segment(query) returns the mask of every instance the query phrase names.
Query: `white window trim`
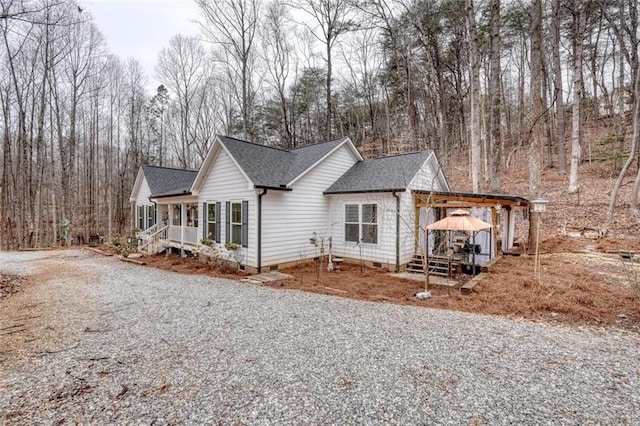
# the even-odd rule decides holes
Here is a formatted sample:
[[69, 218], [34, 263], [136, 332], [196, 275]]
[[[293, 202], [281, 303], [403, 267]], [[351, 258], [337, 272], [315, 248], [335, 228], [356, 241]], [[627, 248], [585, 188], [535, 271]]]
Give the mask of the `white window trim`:
[[[344, 217], [343, 224], [343, 237], [345, 242], [350, 243], [355, 243], [355, 241], [349, 240], [346, 239], [346, 225], [358, 225], [358, 241], [360, 244], [373, 245], [378, 245], [380, 240], [380, 236], [379, 232], [380, 228], [378, 219], [379, 213], [378, 204], [369, 202], [360, 202], [356, 203], [345, 203], [343, 206]], [[363, 225], [376, 225], [376, 242], [363, 242]], [[376, 217], [376, 222], [363, 222], [363, 205], [374, 205], [376, 210], [375, 219]], [[358, 222], [347, 222], [346, 212], [347, 206], [358, 206]]]
[[[230, 200], [231, 205], [230, 206], [230, 216], [229, 220], [230, 228], [230, 240], [237, 244], [240, 245], [242, 244], [243, 223], [242, 210], [242, 206], [243, 200], [238, 201], [234, 201]], [[233, 213], [234, 205], [238, 205], [240, 212], [239, 222], [233, 222]], [[238, 227], [240, 230], [240, 236], [239, 241], [234, 241], [234, 232], [233, 234], [234, 227]]]
[[[217, 211], [216, 206], [217, 206], [216, 201], [207, 201], [207, 211], [203, 213], [205, 214], [204, 221], [207, 231], [207, 238], [212, 239], [210, 240], [216, 241], [216, 237], [220, 240], [220, 236], [215, 235], [216, 227], [217, 223], [220, 221], [220, 217], [221, 213]], [[210, 222], [209, 217], [209, 210], [212, 206], [214, 211], [215, 216], [215, 220]], [[214, 235], [210, 235], [210, 224], [213, 224]]]

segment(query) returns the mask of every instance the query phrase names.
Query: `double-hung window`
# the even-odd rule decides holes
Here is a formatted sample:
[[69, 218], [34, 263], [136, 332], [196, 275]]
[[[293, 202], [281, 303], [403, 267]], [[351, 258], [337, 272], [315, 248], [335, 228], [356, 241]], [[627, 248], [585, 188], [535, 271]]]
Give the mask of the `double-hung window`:
[[218, 221], [217, 214], [217, 203], [208, 203], [207, 206], [207, 218], [206, 222], [207, 230], [207, 238], [215, 241], [219, 241], [219, 237], [217, 233], [216, 225]]
[[147, 227], [152, 227], [155, 223], [155, 206], [152, 204], [147, 206]]
[[240, 245], [242, 242], [242, 204], [238, 202], [233, 202], [231, 205], [231, 241], [235, 243]]
[[345, 241], [352, 242], [360, 242], [364, 243], [377, 244], [378, 240], [377, 205], [378, 204], [347, 204], [345, 207]]
[[248, 222], [249, 216], [248, 212], [249, 202], [246, 200], [239, 202], [235, 202], [227, 201], [225, 211], [225, 242], [232, 242], [243, 247], [248, 247], [248, 241], [249, 231]]
[[139, 205], [137, 210], [138, 220], [137, 227], [139, 230], [143, 230], [146, 228], [145, 225], [145, 214], [144, 216], [145, 210], [145, 206], [143, 205]]

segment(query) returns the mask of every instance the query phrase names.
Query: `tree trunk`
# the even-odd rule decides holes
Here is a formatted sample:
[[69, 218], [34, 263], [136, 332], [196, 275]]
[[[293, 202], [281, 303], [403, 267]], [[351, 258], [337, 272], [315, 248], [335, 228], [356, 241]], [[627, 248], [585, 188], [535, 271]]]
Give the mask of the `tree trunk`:
[[560, 0], [552, 0], [552, 11], [551, 30], [553, 39], [552, 44], [552, 60], [554, 76], [554, 94], [556, 118], [556, 123], [555, 134], [557, 146], [558, 164], [558, 173], [564, 176], [567, 172], [566, 167], [566, 139], [565, 130], [566, 124], [562, 76], [562, 72], [560, 54]]
[[480, 68], [478, 46], [479, 43], [476, 29], [475, 12], [473, 0], [466, 0], [469, 39], [470, 81], [470, 120], [471, 124], [470, 129], [470, 139], [471, 173], [472, 191], [475, 193], [479, 192], [479, 181], [481, 132], [480, 113], [480, 83], [479, 74]]
[[[541, 0], [533, 0], [531, 11], [531, 80], [530, 91], [532, 104], [529, 149], [529, 182], [531, 199], [537, 199], [540, 195], [541, 171], [544, 135], [542, 126], [544, 110], [542, 98], [542, 13]], [[530, 212], [529, 241], [529, 250], [535, 249], [538, 244], [540, 213]]]
[[574, 16], [574, 35], [573, 46], [574, 54], [573, 63], [574, 67], [573, 88], [572, 131], [572, 145], [568, 192], [575, 193], [579, 192], [578, 170], [581, 157], [582, 134], [581, 129], [581, 106], [583, 94], [583, 76], [582, 69], [584, 45], [583, 42], [583, 36], [586, 19], [584, 0], [577, 0], [578, 6], [577, 16]]
[[[607, 212], [606, 225], [607, 228], [613, 224], [613, 215], [616, 202], [622, 182], [628, 170], [636, 158], [636, 154], [640, 137], [640, 96], [635, 97], [633, 116], [633, 131], [631, 149], [628, 157], [621, 171], [611, 192], [611, 196]], [[640, 88], [640, 73], [636, 71], [635, 75], [634, 90], [636, 94]], [[632, 214], [637, 214], [637, 203], [632, 203]], [[634, 186], [634, 191], [637, 191], [637, 183]], [[639, 181], [636, 177], [636, 183]]]
[[501, 99], [500, 86], [501, 71], [500, 56], [500, 28], [501, 24], [500, 11], [500, 0], [492, 0], [491, 5], [491, 17], [490, 62], [491, 62], [489, 88], [490, 96], [490, 106], [491, 110], [490, 114], [489, 137], [489, 191], [492, 193], [502, 193], [501, 182], [502, 147], [501, 142], [501, 107], [500, 103]]

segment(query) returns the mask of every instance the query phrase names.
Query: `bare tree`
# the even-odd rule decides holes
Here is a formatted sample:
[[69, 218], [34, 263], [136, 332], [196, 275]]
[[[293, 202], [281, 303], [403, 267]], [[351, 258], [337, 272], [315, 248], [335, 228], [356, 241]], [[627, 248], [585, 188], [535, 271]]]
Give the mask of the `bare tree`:
[[560, 0], [552, 0], [551, 33], [552, 31], [552, 65], [554, 76], [554, 94], [556, 121], [555, 132], [555, 137], [557, 145], [558, 165], [558, 172], [562, 175], [566, 175], [566, 140], [565, 129], [566, 125], [562, 71], [560, 53], [561, 42], [560, 35]]
[[289, 37], [293, 30], [288, 23], [287, 10], [286, 4], [279, 0], [275, 0], [267, 5], [263, 26], [263, 50], [265, 57], [265, 61], [270, 77], [267, 82], [274, 89], [278, 101], [280, 116], [280, 124], [279, 129], [281, 144], [287, 147], [295, 147], [289, 109], [289, 100], [287, 94], [293, 51], [293, 46]]
[[582, 132], [581, 121], [582, 114], [581, 109], [584, 88], [583, 81], [583, 57], [584, 45], [583, 40], [586, 23], [586, 0], [574, 0], [572, 41], [573, 45], [573, 94], [572, 117], [572, 133], [571, 156], [568, 193], [575, 193], [579, 191], [578, 171], [581, 158]]
[[255, 55], [254, 40], [257, 32], [260, 4], [260, 0], [221, 0], [217, 1], [195, 0], [204, 15], [205, 22], [201, 25], [209, 40], [219, 46], [225, 53], [225, 65], [229, 66], [228, 72], [236, 86], [236, 95], [241, 113], [243, 138], [248, 139], [253, 133], [253, 105], [255, 94], [253, 84], [253, 74]]
[[490, 107], [491, 105], [489, 132], [489, 191], [496, 193], [501, 192], [502, 147], [501, 136], [501, 106], [500, 102], [501, 98], [500, 90], [501, 70], [501, 63], [500, 56], [501, 52], [500, 41], [500, 28], [501, 24], [500, 11], [500, 0], [491, 0], [490, 25], [490, 70], [489, 85]]
[[350, 15], [352, 8], [352, 2], [348, 0], [299, 0], [297, 6], [311, 16], [317, 25], [310, 28], [313, 34], [318, 40], [324, 44], [326, 67], [326, 122], [325, 139], [331, 139], [333, 134], [332, 123], [333, 107], [332, 96], [333, 63], [332, 54], [333, 50], [340, 36], [353, 29], [354, 24], [350, 19]]
[[479, 192], [480, 154], [481, 135], [480, 106], [480, 72], [479, 41], [476, 26], [476, 18], [473, 0], [466, 0], [467, 20], [469, 39], [469, 60], [470, 102], [470, 143], [471, 173], [472, 189], [475, 193]]
[[[542, 97], [543, 85], [542, 54], [542, 9], [541, 0], [533, 0], [531, 10], [531, 70], [530, 93], [532, 104], [530, 126], [529, 155], [529, 175], [530, 197], [534, 199], [540, 197], [540, 191], [543, 145], [543, 116], [545, 112]], [[531, 211], [530, 218], [529, 239], [530, 249], [537, 248], [540, 213]]]
[[176, 107], [178, 114], [179, 139], [178, 143], [181, 166], [185, 168], [192, 168], [196, 166], [191, 156], [192, 146], [197, 143], [196, 138], [196, 121], [192, 109], [195, 109], [195, 98], [200, 86], [204, 84], [208, 70], [208, 65], [204, 48], [196, 37], [177, 35], [171, 38], [168, 47], [162, 49], [159, 55], [156, 71], [159, 77], [165, 84], [169, 91], [169, 97], [175, 96]]

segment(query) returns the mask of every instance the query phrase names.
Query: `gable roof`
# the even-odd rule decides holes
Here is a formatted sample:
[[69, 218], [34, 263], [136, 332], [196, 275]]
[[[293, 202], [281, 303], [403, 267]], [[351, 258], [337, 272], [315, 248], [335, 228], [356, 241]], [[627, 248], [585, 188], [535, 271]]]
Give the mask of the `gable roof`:
[[369, 159], [356, 163], [323, 193], [328, 194], [375, 192], [389, 192], [406, 190], [412, 180], [431, 155], [434, 153], [431, 149], [417, 152], [392, 156]]
[[142, 170], [149, 186], [152, 197], [183, 194], [189, 192], [197, 173], [196, 171], [181, 169], [152, 166], [142, 166]]
[[291, 184], [328, 155], [342, 145], [348, 143], [355, 157], [361, 159], [360, 155], [347, 137], [289, 150], [281, 149], [253, 143], [225, 136], [218, 136], [218, 139], [243, 172], [255, 187], [282, 189], [288, 188]]

